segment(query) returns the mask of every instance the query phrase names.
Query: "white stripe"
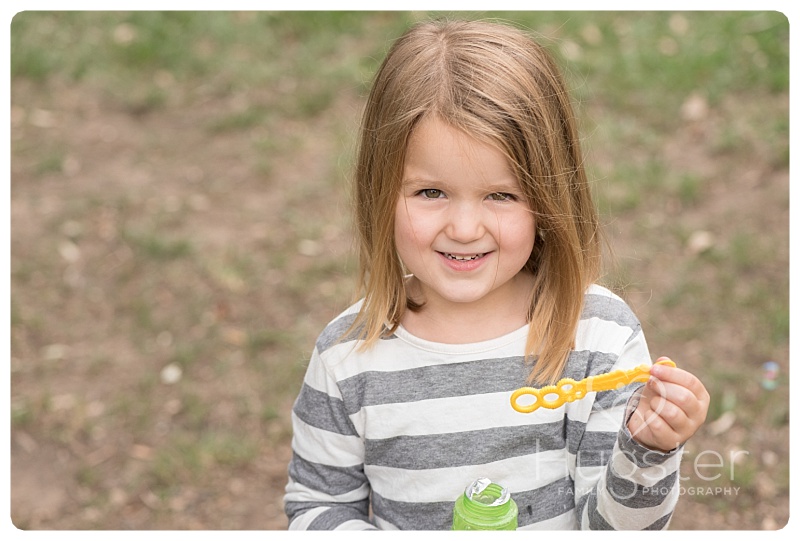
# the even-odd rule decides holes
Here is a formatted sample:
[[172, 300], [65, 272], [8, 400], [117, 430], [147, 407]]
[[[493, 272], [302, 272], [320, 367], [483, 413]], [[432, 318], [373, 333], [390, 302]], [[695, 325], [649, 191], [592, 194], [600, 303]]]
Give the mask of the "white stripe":
[[592, 407], [596, 396], [596, 392], [586, 394], [585, 398], [566, 404], [566, 415], [569, 420], [574, 421], [578, 421], [584, 423], [589, 419], [592, 412]]
[[630, 327], [620, 325], [612, 321], [605, 320], [597, 317], [593, 317], [588, 319], [580, 320], [577, 328], [576, 339], [576, 351], [587, 350], [596, 352], [617, 354], [620, 343], [625, 343], [629, 338], [633, 331]]
[[390, 522], [378, 516], [373, 516], [373, 520], [378, 528], [382, 530], [400, 530], [397, 526]]
[[585, 495], [591, 493], [592, 489], [597, 485], [598, 481], [604, 477], [606, 472], [606, 466], [585, 466], [579, 468], [575, 476], [574, 481], [575, 485], [574, 490], [574, 495], [576, 501]]
[[581, 518], [579, 529], [586, 530], [590, 529], [590, 524], [588, 510], [589, 512], [589, 504], [587, 503], [583, 508], [583, 512]]
[[295, 452], [306, 460], [323, 464], [343, 467], [358, 466], [362, 464], [364, 459], [363, 441], [358, 437], [342, 435], [316, 428], [305, 423], [292, 412], [294, 435], [292, 442], [292, 447]]
[[428, 502], [453, 501], [461, 494], [469, 483], [481, 477], [486, 477], [514, 492], [522, 492], [536, 489], [569, 475], [565, 451], [558, 450], [511, 458], [487, 464], [468, 465], [451, 468], [412, 470], [366, 465], [365, 471], [375, 492], [387, 499], [406, 502]]
[[601, 296], [617, 299], [621, 301], [621, 298], [610, 290], [605, 287], [598, 284], [591, 284], [587, 290], [586, 289], [586, 294], [596, 295]]
[[569, 452], [567, 452], [566, 456], [566, 460], [567, 468], [571, 475], [574, 479], [574, 473], [576, 468], [577, 460], [577, 455]]
[[641, 332], [629, 342], [625, 344], [619, 354], [618, 360], [613, 368], [627, 370], [643, 364], [652, 365], [649, 351], [644, 333]]
[[589, 418], [586, 424], [586, 433], [597, 432], [607, 432], [618, 433], [622, 425], [626, 404], [622, 403], [621, 405], [611, 408], [594, 412]]
[[552, 531], [567, 530], [576, 530], [578, 527], [574, 508], [560, 515], [528, 525], [519, 527], [518, 530], [548, 530]]
[[315, 390], [325, 393], [334, 398], [342, 399], [342, 397], [338, 386], [325, 369], [324, 363], [322, 362], [315, 348], [305, 376], [304, 383]]
[[[626, 369], [632, 368], [641, 364], [652, 365], [650, 357], [650, 353], [643, 333], [639, 333], [635, 338], [628, 343], [620, 353], [620, 364], [619, 368]], [[624, 360], [628, 360], [628, 365], [621, 365]]]

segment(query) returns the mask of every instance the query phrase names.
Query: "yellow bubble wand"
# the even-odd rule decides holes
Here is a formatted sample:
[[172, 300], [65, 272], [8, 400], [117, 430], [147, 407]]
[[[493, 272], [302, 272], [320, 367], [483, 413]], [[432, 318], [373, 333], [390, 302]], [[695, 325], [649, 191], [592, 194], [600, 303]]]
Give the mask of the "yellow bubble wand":
[[[619, 389], [635, 382], [644, 382], [649, 379], [651, 366], [643, 364], [632, 369], [626, 370], [617, 370], [607, 373], [588, 377], [579, 381], [569, 378], [563, 378], [554, 385], [545, 386], [539, 389], [528, 387], [517, 389], [511, 396], [511, 405], [513, 409], [521, 413], [530, 413], [541, 407], [555, 409], [567, 402], [572, 402], [583, 398], [589, 393], [610, 390]], [[522, 396], [532, 396], [535, 400], [532, 404], [520, 405], [518, 401]], [[665, 358], [656, 362], [655, 364], [675, 367], [676, 365], [672, 360]]]

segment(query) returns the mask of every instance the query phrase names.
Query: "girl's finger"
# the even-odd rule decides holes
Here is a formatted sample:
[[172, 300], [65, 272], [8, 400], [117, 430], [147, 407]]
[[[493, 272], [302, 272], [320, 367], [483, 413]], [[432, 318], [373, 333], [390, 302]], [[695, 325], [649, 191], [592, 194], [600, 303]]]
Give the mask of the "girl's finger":
[[692, 392], [697, 398], [702, 400], [704, 396], [707, 396], [707, 392], [701, 381], [694, 375], [680, 368], [656, 364], [650, 368], [651, 380], [655, 379], [662, 382], [675, 384], [685, 388]]
[[651, 402], [650, 406], [653, 412], [665, 422], [671, 429], [674, 433], [678, 433], [689, 424], [689, 419], [685, 411], [680, 407], [671, 401], [663, 397], [656, 397]]
[[660, 401], [668, 402], [672, 406], [680, 411], [685, 420], [679, 422], [677, 417], [669, 423], [676, 429], [693, 425], [699, 426], [705, 419], [707, 408], [707, 402], [704, 402], [687, 389], [678, 385], [670, 384], [656, 380], [647, 384], [648, 388], [652, 390], [650, 401], [650, 407], [656, 411], [659, 407]]
[[693, 403], [697, 402], [697, 398], [693, 392], [683, 386], [671, 383], [667, 383], [662, 380], [652, 378], [647, 382], [647, 386], [657, 395], [667, 399], [681, 407], [688, 407]]

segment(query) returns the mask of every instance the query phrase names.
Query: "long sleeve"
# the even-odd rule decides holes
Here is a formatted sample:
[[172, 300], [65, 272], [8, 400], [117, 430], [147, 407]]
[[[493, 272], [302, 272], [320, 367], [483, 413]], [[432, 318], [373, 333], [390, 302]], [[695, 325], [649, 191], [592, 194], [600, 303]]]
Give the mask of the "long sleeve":
[[289, 478], [284, 499], [284, 507], [289, 520], [289, 529], [304, 530], [354, 529], [361, 530], [375, 528], [369, 521], [369, 485], [364, 472], [364, 444], [346, 412], [344, 402], [336, 382], [327, 372], [321, 361], [319, 351], [315, 349], [299, 395], [293, 407], [292, 417], [294, 433], [292, 443], [293, 456], [289, 466]]
[[[633, 440], [625, 425], [627, 404], [631, 395], [631, 387], [626, 390], [598, 393], [593, 403], [582, 404], [583, 408], [591, 408], [585, 427], [575, 445], [575, 484], [576, 511], [581, 529], [613, 529], [620, 530], [663, 529], [667, 527], [677, 502], [679, 491], [679, 470], [682, 448], [666, 453], [650, 450]], [[641, 329], [637, 326], [611, 369], [628, 369], [644, 362], [649, 364], [649, 354]]]

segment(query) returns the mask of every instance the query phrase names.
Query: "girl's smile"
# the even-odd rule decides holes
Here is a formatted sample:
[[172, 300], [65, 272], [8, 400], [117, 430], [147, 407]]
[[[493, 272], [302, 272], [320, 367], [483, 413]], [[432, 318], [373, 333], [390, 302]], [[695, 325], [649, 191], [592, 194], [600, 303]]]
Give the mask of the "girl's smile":
[[420, 293], [424, 308], [441, 316], [457, 310], [478, 309], [497, 315], [513, 307], [517, 313], [520, 301], [527, 306], [530, 280], [518, 278], [533, 249], [535, 234], [534, 215], [503, 153], [495, 147], [474, 138], [435, 117], [426, 117], [417, 125], [410, 138], [406, 158], [401, 193], [396, 207], [395, 237], [398, 253], [408, 271], [414, 275], [414, 290]]
[[474, 270], [484, 263], [485, 260], [489, 253], [485, 253], [468, 255], [464, 255], [440, 252], [440, 255], [447, 259], [446, 265], [455, 271], [462, 271], [462, 272]]

